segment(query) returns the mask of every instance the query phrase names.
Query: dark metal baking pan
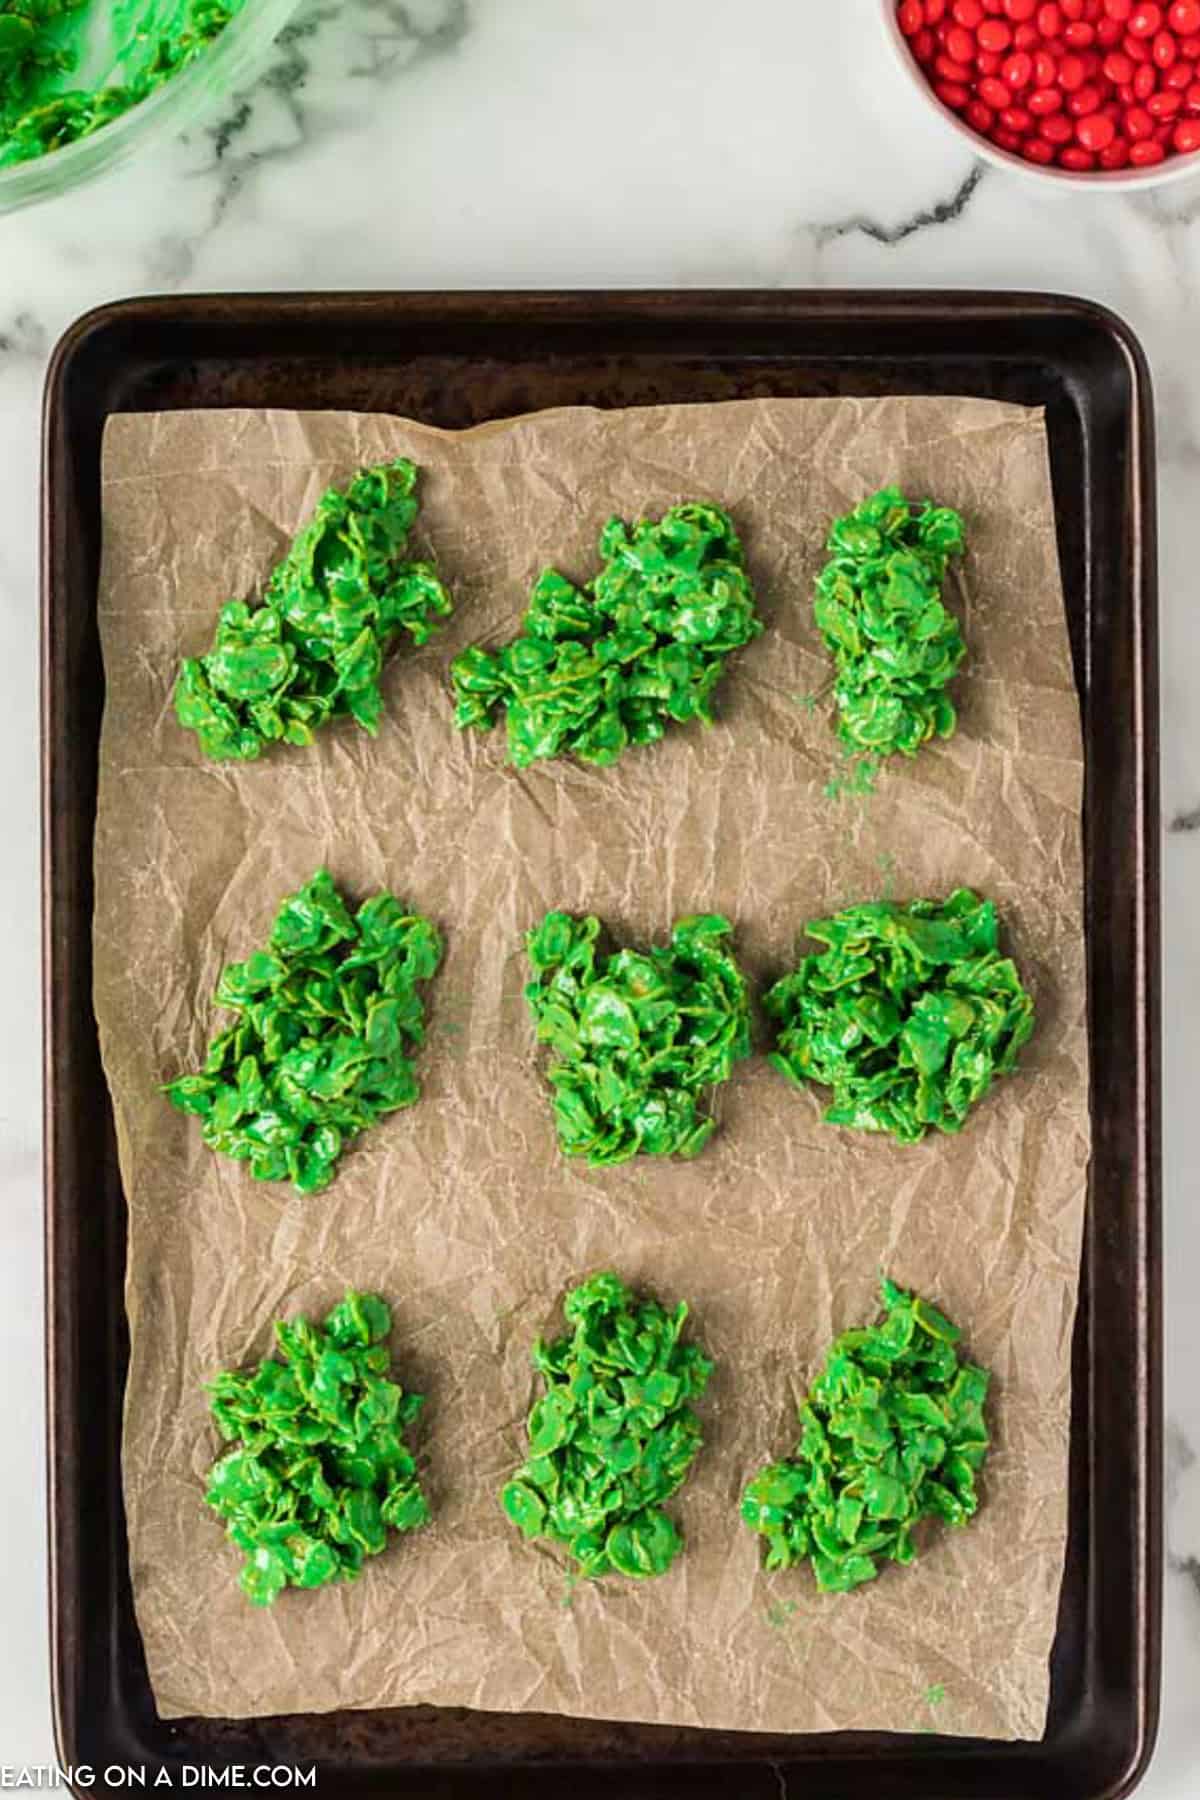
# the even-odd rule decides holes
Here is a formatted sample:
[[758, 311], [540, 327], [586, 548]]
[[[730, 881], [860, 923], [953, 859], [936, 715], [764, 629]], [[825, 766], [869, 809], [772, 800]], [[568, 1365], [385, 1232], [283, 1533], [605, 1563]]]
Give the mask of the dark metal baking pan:
[[[57, 1733], [63, 1765], [166, 1767], [178, 1788], [184, 1765], [317, 1764], [322, 1795], [511, 1796], [671, 1800], [671, 1796], [910, 1800], [1113, 1800], [1136, 1784], [1154, 1742], [1160, 1641], [1160, 1208], [1155, 524], [1151, 392], [1141, 349], [1119, 321], [1089, 304], [1033, 294], [659, 293], [250, 297], [135, 301], [92, 312], [57, 347], [45, 402], [42, 603], [47, 1291], [52, 1641]], [[388, 410], [450, 428], [570, 402], [613, 406], [760, 396], [960, 392], [1047, 407], [1062, 563], [1086, 740], [1086, 882], [1094, 1153], [1074, 1363], [1069, 1544], [1053, 1663], [1051, 1716], [1044, 1742], [1012, 1745], [925, 1735], [762, 1736], [424, 1708], [248, 1721], [158, 1720], [134, 1623], [120, 1485], [121, 1412], [127, 1353], [123, 1292], [126, 1217], [91, 999], [92, 847], [103, 680], [96, 621], [102, 426], [112, 411], [238, 406]]]

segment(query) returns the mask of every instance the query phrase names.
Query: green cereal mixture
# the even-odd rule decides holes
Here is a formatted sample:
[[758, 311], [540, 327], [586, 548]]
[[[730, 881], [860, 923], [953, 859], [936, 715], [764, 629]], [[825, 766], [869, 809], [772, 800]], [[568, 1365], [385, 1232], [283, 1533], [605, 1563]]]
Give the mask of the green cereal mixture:
[[1034, 1026], [1034, 1006], [1013, 962], [999, 954], [995, 905], [962, 888], [943, 901], [919, 900], [906, 905], [884, 902], [864, 903], [807, 925], [807, 934], [823, 946], [767, 992], [763, 1006], [777, 1028], [772, 1064], [796, 1084], [815, 1082], [833, 1089], [825, 1120], [859, 1130], [891, 1132], [902, 1143], [916, 1143], [932, 1128], [955, 1134], [998, 1076], [1012, 1072]]
[[242, 9], [243, 0], [124, 0], [0, 0], [0, 170], [44, 155], [90, 136], [146, 99], [203, 53]]
[[440, 935], [428, 918], [406, 911], [390, 893], [380, 893], [350, 914], [326, 869], [320, 869], [302, 889], [283, 900], [266, 948], [224, 968], [214, 1002], [237, 1016], [212, 1039], [202, 1070], [180, 1076], [163, 1089], [176, 1107], [201, 1118], [203, 1142], [222, 1154], [249, 1163], [251, 1176], [261, 1181], [291, 1181], [300, 1193], [312, 1194], [328, 1186], [343, 1150], [355, 1136], [394, 1110], [412, 1105], [420, 1095], [412, 1058], [425, 1039], [424, 1006], [417, 986], [434, 976], [443, 953]]
[[373, 736], [383, 714], [379, 679], [386, 654], [403, 631], [421, 646], [451, 610], [451, 599], [430, 563], [405, 560], [408, 533], [418, 514], [416, 465], [401, 459], [359, 473], [344, 491], [329, 488], [269, 580], [260, 605], [234, 600], [221, 610], [214, 646], [205, 656], [184, 660], [174, 693], [178, 722], [197, 733], [203, 754], [217, 760], [256, 758], [270, 742], [310, 745], [317, 729], [336, 716], [348, 714]]
[[303, 1317], [276, 1323], [275, 1334], [283, 1360], [263, 1360], [254, 1371], [222, 1370], [208, 1386], [211, 1414], [223, 1440], [236, 1445], [211, 1467], [205, 1499], [225, 1523], [226, 1536], [246, 1555], [239, 1586], [256, 1606], [270, 1606], [287, 1585], [306, 1589], [359, 1576], [366, 1558], [386, 1549], [389, 1531], [407, 1532], [424, 1524], [430, 1515], [404, 1435], [424, 1402], [389, 1378], [391, 1313], [382, 1299], [350, 1290], [319, 1327]]
[[989, 1373], [958, 1356], [959, 1330], [930, 1305], [884, 1279], [881, 1296], [886, 1315], [880, 1324], [844, 1332], [828, 1351], [825, 1366], [800, 1409], [802, 1437], [792, 1456], [762, 1469], [748, 1485], [742, 1503], [743, 1520], [766, 1538], [765, 1568], [780, 1571], [809, 1559], [820, 1592], [846, 1592], [878, 1576], [881, 1562], [911, 1563], [915, 1558], [914, 1529], [925, 1518], [960, 1528], [977, 1510], [976, 1478], [990, 1446], [983, 1410], [989, 1384]]
[[880, 759], [897, 753], [912, 757], [930, 737], [950, 737], [957, 726], [956, 710], [946, 691], [967, 651], [957, 622], [941, 600], [948, 560], [964, 551], [962, 517], [948, 508], [910, 502], [895, 486], [884, 489], [835, 522], [826, 543], [831, 556], [817, 580], [813, 615], [835, 666], [834, 688], [838, 736], [847, 754], [866, 759], [865, 786]]
[[454, 660], [452, 671], [458, 727], [491, 728], [502, 709], [506, 716], [509, 758], [518, 767], [569, 753], [588, 764], [611, 765], [631, 745], [646, 745], [661, 738], [671, 722], [712, 721], [711, 701], [729, 653], [752, 641], [762, 630], [741, 544], [729, 516], [718, 506], [692, 502], [671, 508], [659, 521], [609, 519], [599, 537], [602, 571], [582, 589], [551, 568], [536, 580], [521, 635], [495, 652], [473, 645]]
[[564, 1546], [585, 1577], [614, 1573], [639, 1578], [664, 1574], [683, 1546], [680, 1531], [662, 1507], [684, 1481], [702, 1443], [701, 1424], [689, 1402], [702, 1396], [713, 1367], [695, 1344], [679, 1342], [689, 1308], [682, 1302], [670, 1313], [654, 1300], [638, 1303], [615, 1273], [595, 1274], [569, 1294], [563, 1308], [572, 1335], [533, 1345], [532, 1361], [547, 1386], [528, 1418], [529, 1458], [500, 1494], [504, 1511], [528, 1538], [545, 1538]]
[[549, 1072], [559, 1144], [565, 1155], [584, 1156], [593, 1167], [622, 1162], [638, 1154], [696, 1156], [717, 1127], [699, 1108], [704, 1091], [728, 1079], [736, 1061], [750, 1054], [747, 986], [729, 947], [731, 927], [720, 915], [693, 916], [676, 923], [669, 946], [602, 954], [598, 948], [600, 921], [551, 911], [527, 939], [533, 978], [524, 989], [540, 1042], [549, 1046], [557, 1057]]

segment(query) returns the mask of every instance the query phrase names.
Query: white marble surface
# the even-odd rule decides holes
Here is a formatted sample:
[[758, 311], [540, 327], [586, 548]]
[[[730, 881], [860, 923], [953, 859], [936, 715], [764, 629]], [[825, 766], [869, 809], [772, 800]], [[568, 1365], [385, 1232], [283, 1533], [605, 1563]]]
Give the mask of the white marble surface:
[[873, 0], [741, 0], [733, 9], [707, 0], [308, 0], [308, 13], [252, 92], [150, 159], [50, 205], [0, 219], [0, 1152], [0, 1428], [5, 1454], [0, 1500], [0, 1766], [51, 1761], [43, 1598], [36, 728], [36, 524], [39, 394], [50, 347], [75, 315], [103, 300], [134, 293], [240, 289], [740, 284], [1041, 287], [1107, 301], [1140, 332], [1156, 373], [1161, 458], [1165, 933], [1168, 1540], [1163, 1726], [1146, 1800], [1200, 1798], [1200, 1308], [1195, 1300], [1200, 1152], [1187, 1121], [1200, 1054], [1200, 875], [1200, 630], [1194, 573], [1200, 460], [1200, 180], [1158, 198], [1064, 197], [995, 171], [982, 172], [901, 87], [883, 49]]

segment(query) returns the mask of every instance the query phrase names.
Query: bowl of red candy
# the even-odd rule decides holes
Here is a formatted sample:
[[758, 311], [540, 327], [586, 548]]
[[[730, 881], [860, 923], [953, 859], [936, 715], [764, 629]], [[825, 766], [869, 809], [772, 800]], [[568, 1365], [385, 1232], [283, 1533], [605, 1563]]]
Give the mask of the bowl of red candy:
[[1145, 187], [1200, 173], [1200, 0], [882, 0], [885, 22], [904, 71], [940, 115], [982, 158], [1070, 185]]

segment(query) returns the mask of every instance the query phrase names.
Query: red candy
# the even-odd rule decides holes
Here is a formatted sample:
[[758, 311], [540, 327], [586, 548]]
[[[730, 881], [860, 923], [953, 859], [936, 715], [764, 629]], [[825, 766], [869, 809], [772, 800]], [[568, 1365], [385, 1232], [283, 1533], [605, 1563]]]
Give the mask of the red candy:
[[964, 110], [969, 101], [969, 89], [964, 85], [947, 81], [941, 81], [934, 84], [934, 92], [945, 105], [953, 110]]
[[971, 79], [971, 70], [969, 65], [960, 63], [945, 54], [936, 57], [933, 70], [945, 81], [961, 84], [969, 83]]
[[1079, 143], [1086, 149], [1092, 152], [1098, 152], [1108, 147], [1117, 135], [1113, 121], [1106, 114], [1094, 113], [1079, 118], [1075, 127], [1075, 135]]
[[941, 103], [962, 115], [969, 128], [1030, 163], [1077, 172], [1152, 167], [1170, 156], [1200, 153], [1200, 0], [914, 0], [895, 0], [898, 26]]

